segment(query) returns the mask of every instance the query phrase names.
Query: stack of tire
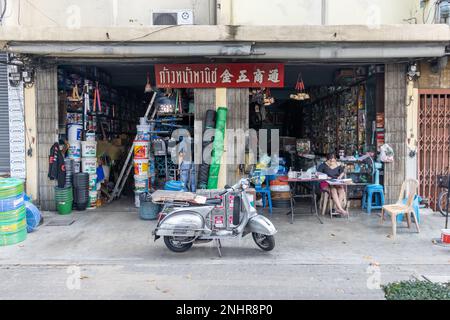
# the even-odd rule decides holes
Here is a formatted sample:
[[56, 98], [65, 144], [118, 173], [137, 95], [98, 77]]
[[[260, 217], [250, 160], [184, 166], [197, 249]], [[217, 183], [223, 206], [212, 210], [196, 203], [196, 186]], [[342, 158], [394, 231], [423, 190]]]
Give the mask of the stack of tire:
[[270, 182], [270, 187], [272, 202], [272, 206], [276, 208], [290, 208], [291, 191], [288, 183], [286, 182], [278, 180], [280, 179], [275, 179]]
[[[202, 146], [203, 152], [207, 146], [213, 142], [213, 137], [206, 131], [209, 129], [215, 129], [216, 125], [216, 111], [212, 110], [207, 110], [205, 118], [205, 131], [203, 135]], [[199, 167], [198, 182], [198, 189], [206, 189], [207, 187], [209, 175], [210, 168], [209, 164], [205, 162], [204, 158], [202, 163]]]
[[0, 246], [12, 245], [24, 241], [27, 236], [27, 231], [26, 210], [24, 200], [24, 185], [23, 180], [11, 178], [0, 178]]
[[82, 211], [86, 210], [89, 204], [89, 173], [78, 173], [73, 176], [74, 196], [74, 206], [76, 210]]

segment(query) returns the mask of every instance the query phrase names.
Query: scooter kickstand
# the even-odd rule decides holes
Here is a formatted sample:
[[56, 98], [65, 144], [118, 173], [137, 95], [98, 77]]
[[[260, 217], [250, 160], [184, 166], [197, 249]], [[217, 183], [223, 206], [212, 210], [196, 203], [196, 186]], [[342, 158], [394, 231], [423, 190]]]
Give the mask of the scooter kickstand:
[[222, 248], [220, 239], [217, 239], [215, 240], [219, 255], [219, 257], [222, 257], [221, 248]]

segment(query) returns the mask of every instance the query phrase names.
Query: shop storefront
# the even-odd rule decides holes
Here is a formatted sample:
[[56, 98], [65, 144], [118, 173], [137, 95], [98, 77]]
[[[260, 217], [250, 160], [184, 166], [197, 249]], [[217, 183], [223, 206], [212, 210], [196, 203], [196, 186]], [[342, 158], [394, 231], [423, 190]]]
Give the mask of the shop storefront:
[[[239, 63], [143, 64], [125, 64], [121, 66], [104, 63], [61, 64], [51, 72], [56, 72], [57, 109], [50, 103], [47, 108], [54, 110], [52, 127], [58, 128], [57, 135], [52, 132], [44, 132], [40, 137], [50, 149], [50, 135], [64, 147], [68, 184], [74, 173], [87, 172], [91, 181], [89, 198], [95, 197], [88, 206], [96, 207], [110, 201], [122, 172], [131, 146], [148, 142], [148, 155], [140, 156], [133, 151], [135, 165], [129, 173], [120, 193], [133, 203], [136, 193], [149, 188], [164, 188], [167, 182], [182, 180], [179, 164], [174, 162], [172, 146], [180, 144], [181, 140], [173, 141], [173, 131], [185, 129], [192, 139], [191, 160], [198, 161], [193, 174], [189, 174], [188, 190], [207, 188], [211, 166], [202, 166], [195, 157], [199, 153], [193, 146], [204, 143], [202, 135], [208, 127], [207, 113], [222, 107], [227, 108], [227, 129], [240, 130], [246, 134], [244, 162], [223, 165], [217, 172], [216, 186], [231, 184], [244, 175], [248, 175], [252, 164], [258, 164], [258, 158], [249, 164], [249, 136], [253, 129], [258, 139], [261, 132], [269, 132], [268, 144], [272, 145], [271, 132], [276, 132], [283, 169], [278, 173], [287, 175], [288, 171], [307, 171], [321, 162], [328, 153], [337, 153], [347, 165], [349, 177], [358, 185], [351, 197], [360, 200], [365, 185], [383, 181], [383, 167], [375, 164], [379, 147], [384, 144], [384, 65], [365, 64], [339, 65], [243, 62]], [[55, 183], [50, 181], [46, 173], [39, 176], [39, 189], [49, 198], [44, 201], [52, 210]], [[155, 91], [157, 95], [150, 115], [156, 110], [154, 122], [144, 123], [139, 119], [144, 116]], [[145, 126], [149, 126], [149, 140], [135, 137]], [[43, 150], [41, 163], [47, 160]], [[89, 156], [89, 146], [96, 151]], [[195, 123], [201, 123], [200, 129], [195, 129]], [[266, 151], [269, 156], [273, 155], [269, 147]], [[259, 152], [259, 158], [267, 155]], [[94, 179], [104, 183], [93, 183]], [[39, 75], [36, 84], [39, 89]], [[49, 114], [42, 110], [42, 116]], [[101, 165], [103, 172], [97, 171]]]

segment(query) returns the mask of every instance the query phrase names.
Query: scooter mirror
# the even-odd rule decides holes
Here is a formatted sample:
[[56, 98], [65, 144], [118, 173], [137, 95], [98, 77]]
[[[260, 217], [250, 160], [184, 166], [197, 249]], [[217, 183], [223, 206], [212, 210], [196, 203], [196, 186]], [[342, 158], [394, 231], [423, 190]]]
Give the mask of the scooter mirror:
[[231, 186], [227, 185], [226, 184], [224, 188], [227, 189], [231, 189]]

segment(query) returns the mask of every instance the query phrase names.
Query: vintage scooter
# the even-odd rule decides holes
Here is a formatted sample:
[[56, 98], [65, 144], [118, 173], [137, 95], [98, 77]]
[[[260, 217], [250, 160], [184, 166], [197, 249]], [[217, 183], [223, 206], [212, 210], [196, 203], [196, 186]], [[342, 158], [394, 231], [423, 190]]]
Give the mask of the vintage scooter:
[[[217, 196], [223, 198], [205, 198], [202, 204], [189, 200], [176, 199], [168, 201], [161, 201], [157, 194], [152, 202], [165, 205], [155, 230], [151, 234], [155, 236], [155, 241], [162, 236], [166, 245], [173, 252], [184, 252], [190, 249], [194, 243], [202, 243], [214, 241], [221, 257], [221, 239], [237, 238], [246, 236], [251, 233], [256, 244], [264, 251], [270, 251], [274, 249], [275, 243], [274, 235], [277, 231], [272, 223], [266, 218], [260, 215], [252, 206], [245, 190], [249, 187], [249, 179], [243, 179], [233, 187], [226, 186], [225, 191]], [[222, 219], [223, 224], [219, 228], [213, 219], [218, 207], [222, 206], [229, 199], [233, 199], [232, 210], [224, 210], [224, 215]], [[178, 193], [182, 199], [184, 193]]]

